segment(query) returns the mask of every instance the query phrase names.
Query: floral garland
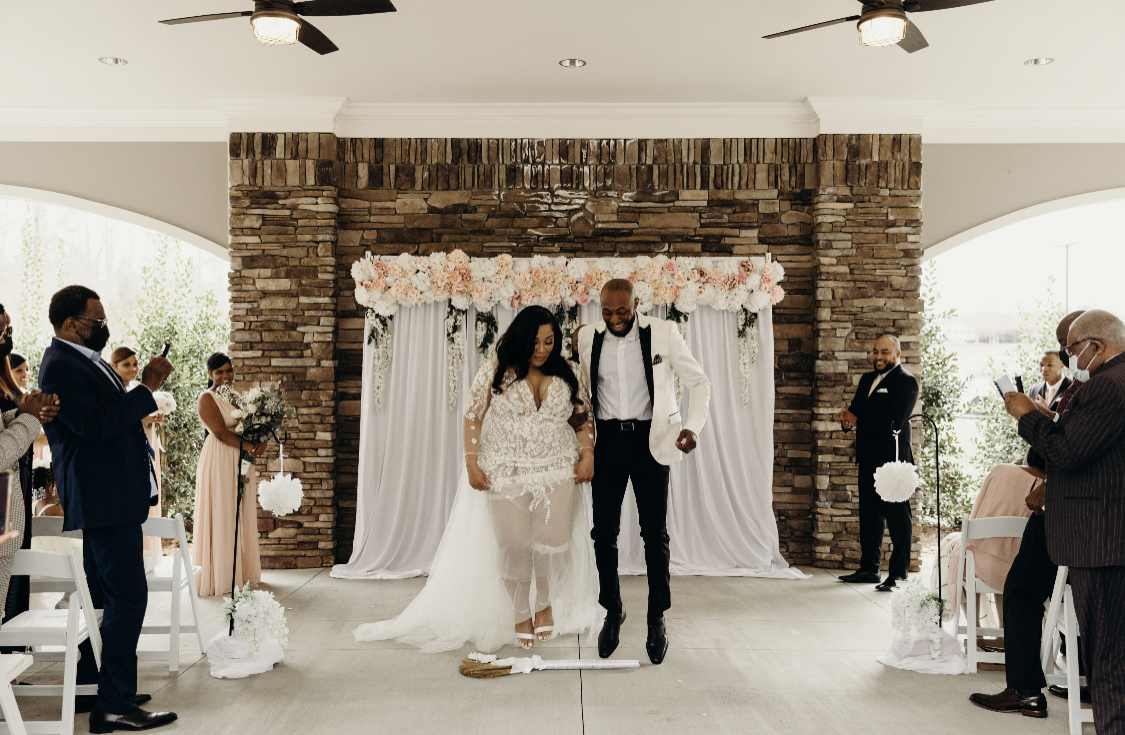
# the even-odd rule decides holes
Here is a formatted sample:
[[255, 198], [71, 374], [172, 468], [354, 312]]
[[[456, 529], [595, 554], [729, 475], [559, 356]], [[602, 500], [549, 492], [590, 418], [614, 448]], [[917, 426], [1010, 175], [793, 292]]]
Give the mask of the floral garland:
[[901, 634], [903, 640], [928, 640], [931, 658], [938, 659], [941, 655], [943, 636], [941, 621], [945, 601], [924, 586], [919, 578], [913, 578], [899, 584], [892, 597], [892, 629]]
[[496, 317], [489, 312], [477, 312], [476, 317], [475, 341], [478, 353], [486, 362], [495, 358], [497, 346], [496, 337], [498, 329], [498, 323]]
[[742, 403], [745, 407], [749, 404], [749, 389], [750, 383], [749, 376], [751, 368], [756, 362], [758, 346], [756, 325], [758, 317], [757, 313], [744, 308], [739, 312], [737, 334], [739, 342], [739, 366], [741, 381], [741, 393]]
[[[781, 301], [786, 294], [779, 283], [784, 277], [784, 269], [776, 262], [757, 263], [751, 259], [695, 257], [670, 258], [665, 255], [598, 259], [536, 256], [517, 260], [507, 253], [491, 258], [471, 258], [462, 251], [424, 256], [402, 255], [381, 259], [369, 253], [352, 265], [356, 302], [365, 308], [370, 329], [368, 341], [375, 346], [373, 381], [376, 411], [381, 411], [383, 382], [391, 360], [390, 322], [399, 307], [450, 300], [450, 308], [464, 312], [472, 305], [480, 313], [498, 305], [514, 310], [525, 305], [540, 305], [565, 314], [559, 326], [577, 321], [577, 307], [597, 301], [601, 288], [612, 278], [623, 278], [633, 283], [641, 314], [657, 306], [668, 306], [670, 316], [683, 332], [688, 316], [703, 304], [715, 309], [754, 314]], [[754, 340], [754, 329], [739, 330], [740, 340]], [[447, 319], [447, 340], [463, 333], [463, 317], [458, 332], [451, 332]], [[748, 396], [748, 367], [743, 370], [743, 395]], [[751, 356], [757, 347], [747, 343], [745, 348]]]
[[447, 356], [448, 406], [450, 410], [454, 410], [457, 404], [460, 375], [464, 364], [465, 348], [465, 321], [467, 310], [456, 308], [451, 301], [448, 307], [446, 321]]

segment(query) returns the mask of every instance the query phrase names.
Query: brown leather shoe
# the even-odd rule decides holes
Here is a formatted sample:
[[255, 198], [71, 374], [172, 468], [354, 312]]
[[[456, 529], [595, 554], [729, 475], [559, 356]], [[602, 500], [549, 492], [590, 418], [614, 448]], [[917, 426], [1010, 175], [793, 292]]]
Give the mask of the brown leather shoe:
[[1047, 703], [1045, 697], [1041, 694], [1031, 697], [1021, 697], [1017, 690], [1009, 688], [996, 695], [976, 693], [970, 695], [970, 701], [978, 706], [991, 711], [1001, 713], [1018, 713], [1029, 717], [1044, 718], [1048, 717]]

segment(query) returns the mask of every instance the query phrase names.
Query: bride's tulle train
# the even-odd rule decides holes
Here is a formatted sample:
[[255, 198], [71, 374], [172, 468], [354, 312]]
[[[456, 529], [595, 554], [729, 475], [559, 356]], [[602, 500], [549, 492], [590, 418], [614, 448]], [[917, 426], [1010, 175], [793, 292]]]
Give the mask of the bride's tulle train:
[[[353, 633], [358, 641], [395, 639], [428, 652], [455, 650], [470, 642], [480, 652], [492, 652], [506, 644], [515, 644], [513, 602], [506, 583], [490, 502], [531, 502], [527, 495], [512, 501], [496, 498], [496, 493], [473, 490], [463, 471], [452, 511], [424, 589], [397, 618], [359, 626]], [[597, 604], [598, 584], [592, 546], [590, 485], [576, 485], [569, 542], [551, 555], [549, 594], [557, 634], [584, 634], [591, 645], [605, 611]]]

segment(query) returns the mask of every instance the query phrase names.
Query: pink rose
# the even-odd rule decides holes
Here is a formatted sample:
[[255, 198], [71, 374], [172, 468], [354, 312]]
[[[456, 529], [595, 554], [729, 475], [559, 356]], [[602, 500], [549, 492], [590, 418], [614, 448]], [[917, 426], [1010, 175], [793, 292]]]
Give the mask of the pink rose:
[[496, 275], [492, 280], [493, 286], [498, 287], [502, 286], [504, 282], [504, 278], [500, 275]]
[[583, 283], [588, 287], [594, 286], [597, 282], [598, 278], [598, 274], [593, 270], [588, 270], [583, 277]]
[[635, 284], [639, 281], [635, 273], [632, 273], [628, 275], [627, 279], [631, 284]]
[[544, 280], [545, 274], [544, 269], [538, 267], [533, 270], [531, 274], [534, 281], [539, 282]]
[[674, 277], [674, 281], [677, 286], [683, 286], [687, 280], [685, 276], [681, 273], [677, 273]]
[[745, 285], [748, 281], [748, 273], [742, 272], [737, 275], [737, 280], [740, 285]]
[[673, 300], [679, 297], [682, 292], [682, 287], [679, 285], [675, 285], [672, 289]]
[[453, 284], [460, 284], [462, 281], [462, 275], [460, 270], [455, 269], [449, 276], [449, 281]]
[[677, 269], [677, 265], [676, 261], [672, 260], [667, 260], [663, 266], [663, 270], [667, 273], [672, 274], [676, 273]]
[[693, 281], [698, 281], [702, 279], [704, 275], [701, 269], [696, 268], [692, 269], [689, 275], [689, 279]]
[[451, 293], [455, 296], [462, 296], [466, 295], [467, 291], [465, 284], [461, 283], [457, 283], [451, 288]]
[[467, 266], [459, 269], [459, 273], [463, 282], [467, 283], [471, 283], [473, 279], [471, 269]]
[[518, 294], [513, 296], [509, 299], [508, 306], [509, 310], [516, 310], [520, 303], [520, 297]]
[[768, 275], [763, 272], [761, 279], [761, 291], [769, 291], [774, 284], [774, 279]]
[[745, 259], [739, 262], [739, 266], [740, 272], [747, 275], [752, 274], [755, 270], [755, 266], [753, 262], [749, 259]]
[[656, 280], [660, 272], [660, 270], [656, 263], [650, 261], [644, 265], [644, 275], [646, 280], [651, 281]]
[[526, 272], [521, 272], [516, 275], [516, 280], [518, 287], [522, 290], [526, 290], [532, 288], [532, 279], [530, 274]]
[[375, 261], [373, 265], [374, 271], [380, 276], [384, 276], [387, 272], [387, 268], [385, 263], [381, 261]]
[[472, 300], [479, 305], [488, 302], [490, 295], [490, 291], [488, 285], [484, 283], [479, 283], [474, 288], [472, 292]]
[[785, 295], [784, 289], [778, 285], [774, 285], [770, 290], [770, 302], [771, 306], [780, 303], [783, 299]]
[[370, 285], [376, 290], [380, 292], [386, 288], [386, 282], [384, 278], [379, 278]]
[[590, 296], [586, 293], [580, 293], [576, 298], [577, 303], [583, 306], [587, 305], [591, 302]]

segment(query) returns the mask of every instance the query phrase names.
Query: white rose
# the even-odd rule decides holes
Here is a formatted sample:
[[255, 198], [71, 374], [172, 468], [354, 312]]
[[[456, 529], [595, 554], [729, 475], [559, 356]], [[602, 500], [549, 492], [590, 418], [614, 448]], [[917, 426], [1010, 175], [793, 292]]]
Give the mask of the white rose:
[[752, 312], [758, 312], [770, 305], [770, 293], [756, 290], [751, 293], [747, 307]]
[[243, 412], [238, 409], [233, 409], [230, 414], [232, 418], [238, 419], [243, 416]]

